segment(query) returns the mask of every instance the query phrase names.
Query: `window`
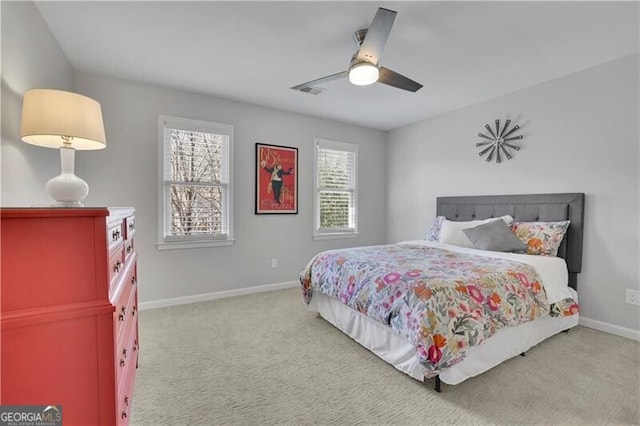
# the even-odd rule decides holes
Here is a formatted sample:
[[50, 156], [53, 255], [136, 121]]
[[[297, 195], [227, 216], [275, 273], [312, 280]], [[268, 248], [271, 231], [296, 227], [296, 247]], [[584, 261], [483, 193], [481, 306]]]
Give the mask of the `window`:
[[321, 139], [315, 139], [315, 238], [347, 236], [355, 236], [357, 232], [357, 187], [356, 183], [357, 145]]
[[233, 126], [224, 124], [166, 116], [159, 116], [160, 167], [159, 212], [159, 234], [158, 247], [162, 249], [203, 247], [232, 244], [232, 176]]

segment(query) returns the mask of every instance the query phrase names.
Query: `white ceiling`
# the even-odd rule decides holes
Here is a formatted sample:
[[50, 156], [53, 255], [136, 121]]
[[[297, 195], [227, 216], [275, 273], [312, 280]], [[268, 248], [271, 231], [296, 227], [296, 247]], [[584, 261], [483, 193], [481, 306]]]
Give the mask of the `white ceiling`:
[[[357, 124], [375, 129], [388, 130], [448, 111], [489, 99], [638, 52], [638, 2], [309, 2], [156, 2], [52, 2], [37, 2], [38, 8], [73, 66], [77, 70], [172, 87]], [[399, 12], [379, 63], [425, 85], [419, 92], [411, 93], [381, 84], [363, 87], [351, 86], [346, 79], [322, 84], [324, 92], [317, 96], [291, 90], [291, 86], [346, 69], [356, 48], [351, 36], [355, 30], [367, 27], [379, 6]]]

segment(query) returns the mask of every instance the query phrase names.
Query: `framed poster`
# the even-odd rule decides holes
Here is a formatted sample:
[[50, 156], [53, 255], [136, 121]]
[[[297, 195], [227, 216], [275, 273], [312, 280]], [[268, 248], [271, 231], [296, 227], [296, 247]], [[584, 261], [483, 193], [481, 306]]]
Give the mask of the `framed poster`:
[[298, 149], [296, 148], [256, 143], [256, 161], [255, 168], [256, 172], [255, 209], [255, 214], [298, 214], [298, 182], [297, 178], [298, 170]]

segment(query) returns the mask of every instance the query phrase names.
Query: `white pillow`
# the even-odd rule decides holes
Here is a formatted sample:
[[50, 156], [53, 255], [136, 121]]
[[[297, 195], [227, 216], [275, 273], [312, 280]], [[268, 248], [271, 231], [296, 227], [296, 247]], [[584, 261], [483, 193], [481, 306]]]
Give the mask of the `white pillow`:
[[497, 220], [503, 220], [508, 226], [513, 222], [513, 218], [509, 214], [501, 217], [481, 220], [465, 221], [452, 221], [445, 219], [442, 224], [438, 241], [442, 243], [471, 248], [475, 248], [470, 239], [464, 234], [463, 229], [471, 228]]

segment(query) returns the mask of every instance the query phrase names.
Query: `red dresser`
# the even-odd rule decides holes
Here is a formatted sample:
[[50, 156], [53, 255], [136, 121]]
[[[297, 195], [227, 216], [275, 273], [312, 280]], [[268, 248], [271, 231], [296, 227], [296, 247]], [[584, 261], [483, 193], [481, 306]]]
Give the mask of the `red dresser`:
[[1, 380], [0, 405], [61, 405], [64, 425], [103, 425], [128, 424], [132, 404], [131, 400], [138, 356], [137, 276], [135, 242], [135, 217], [133, 208], [87, 208], [73, 209], [51, 208], [5, 208], [0, 211], [0, 234], [1, 256], [0, 260]]

